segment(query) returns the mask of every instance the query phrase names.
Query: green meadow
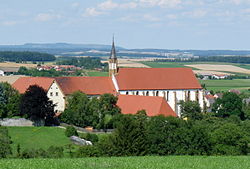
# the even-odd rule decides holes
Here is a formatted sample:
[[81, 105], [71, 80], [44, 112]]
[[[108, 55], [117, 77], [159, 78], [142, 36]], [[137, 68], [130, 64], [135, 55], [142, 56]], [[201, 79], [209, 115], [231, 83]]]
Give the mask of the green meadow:
[[16, 152], [16, 148], [18, 144], [20, 144], [21, 150], [28, 149], [32, 149], [30, 148], [37, 149], [41, 148], [43, 149], [47, 149], [51, 146], [64, 146], [71, 143], [68, 137], [66, 137], [64, 131], [66, 130], [56, 127], [8, 127], [8, 131], [10, 136], [13, 143], [11, 144], [13, 152], [14, 153]]
[[89, 75], [87, 76], [108, 76], [108, 72], [99, 72], [90, 71], [86, 73]]
[[205, 84], [207, 89], [209, 90], [218, 91], [227, 91], [231, 89], [236, 89], [242, 91], [248, 91], [246, 90], [250, 89], [250, 79], [235, 79], [231, 80], [200, 80], [201, 85], [202, 84]]
[[103, 169], [250, 169], [250, 156], [212, 156], [210, 157], [204, 156], [146, 156], [144, 157], [113, 157], [91, 158], [86, 158], [72, 159], [68, 158], [62, 159], [9, 159], [0, 160], [0, 168], [7, 169], [40, 169], [38, 168], [47, 169]]

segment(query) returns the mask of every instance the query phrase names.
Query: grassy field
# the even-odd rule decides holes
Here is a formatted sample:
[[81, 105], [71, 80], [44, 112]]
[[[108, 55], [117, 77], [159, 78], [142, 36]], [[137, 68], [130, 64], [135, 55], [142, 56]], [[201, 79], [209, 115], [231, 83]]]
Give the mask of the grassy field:
[[12, 149], [15, 153], [17, 145], [18, 144], [20, 144], [22, 150], [26, 149], [35, 148], [35, 149], [39, 148], [46, 149], [51, 146], [64, 146], [70, 143], [70, 139], [66, 137], [64, 133], [65, 130], [60, 128], [54, 127], [8, 127], [9, 134], [11, 137], [12, 142], [13, 140]]
[[172, 68], [187, 67], [183, 65], [187, 64], [184, 62], [183, 63], [181, 62], [141, 62], [144, 64], [150, 67], [155, 68]]
[[209, 90], [220, 91], [227, 91], [231, 89], [237, 89], [243, 91], [250, 89], [250, 79], [236, 79], [232, 80], [200, 80], [201, 85], [202, 84], [205, 84], [207, 89]]
[[250, 169], [250, 156], [221, 156], [216, 157], [196, 156], [169, 156], [163, 157], [149, 156], [146, 157], [123, 157], [101, 158], [93, 158], [71, 159], [30, 159], [26, 160], [16, 159], [10, 159], [0, 160], [0, 168], [6, 169], [10, 169], [14, 168], [19, 169], [36, 169], [40, 168], [45, 169], [67, 169], [77, 169], [75, 168], [84, 169], [136, 169], [173, 169]]
[[88, 76], [108, 76], [108, 72], [87, 72]]

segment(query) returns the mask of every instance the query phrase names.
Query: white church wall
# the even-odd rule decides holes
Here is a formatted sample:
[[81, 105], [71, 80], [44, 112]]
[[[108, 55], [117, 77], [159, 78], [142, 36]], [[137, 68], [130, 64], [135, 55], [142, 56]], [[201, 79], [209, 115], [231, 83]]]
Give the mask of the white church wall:
[[119, 91], [119, 89], [117, 81], [114, 75], [112, 75], [112, 81], [117, 92]]
[[189, 94], [189, 99], [192, 101], [196, 101], [197, 99], [197, 91], [198, 91], [198, 100], [201, 108], [203, 108], [204, 104], [203, 99], [204, 101], [203, 95], [203, 91], [201, 90], [137, 90], [139, 91], [134, 90], [136, 91], [119, 91], [120, 94], [125, 95], [136, 95], [147, 96], [147, 92], [148, 94], [148, 96], [157, 96], [157, 92], [159, 97], [164, 97], [165, 95], [165, 98], [167, 101], [170, 107], [176, 112], [179, 117], [180, 113], [180, 101], [186, 101]]
[[192, 90], [194, 91], [190, 91], [190, 100], [192, 101], [196, 101], [196, 94], [197, 90]]

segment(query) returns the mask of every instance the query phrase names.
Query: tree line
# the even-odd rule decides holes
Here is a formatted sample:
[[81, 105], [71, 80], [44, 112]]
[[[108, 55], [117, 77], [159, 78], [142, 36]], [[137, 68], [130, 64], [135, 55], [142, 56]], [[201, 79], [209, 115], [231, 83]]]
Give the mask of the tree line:
[[58, 61], [56, 64], [59, 65], [72, 65], [86, 69], [94, 69], [96, 68], [105, 69], [106, 71], [107, 67], [107, 63], [102, 63], [100, 58], [96, 57], [86, 57], [82, 58], [84, 57], [78, 58], [69, 58], [69, 56], [66, 60], [64, 57], [65, 60]]
[[197, 58], [196, 58], [182, 59], [181, 58], [172, 60], [170, 59], [171, 60], [163, 59], [156, 59], [155, 62], [222, 62], [231, 63], [235, 63], [250, 64], [250, 57], [244, 56], [205, 56]]
[[6, 61], [17, 62], [34, 61], [42, 61], [40, 62], [49, 61], [54, 61], [56, 60], [55, 56], [47, 53], [34, 52], [24, 51], [16, 52], [18, 51], [0, 51], [0, 61]]
[[18, 71], [17, 74], [29, 76], [38, 77], [51, 77], [68, 76], [80, 76], [82, 75], [82, 71], [80, 70], [75, 70], [77, 71], [70, 73], [72, 72], [68, 73], [70, 72], [64, 70], [60, 71], [56, 71], [55, 69], [47, 70], [38, 70], [35, 68], [27, 68], [23, 66], [21, 66]]

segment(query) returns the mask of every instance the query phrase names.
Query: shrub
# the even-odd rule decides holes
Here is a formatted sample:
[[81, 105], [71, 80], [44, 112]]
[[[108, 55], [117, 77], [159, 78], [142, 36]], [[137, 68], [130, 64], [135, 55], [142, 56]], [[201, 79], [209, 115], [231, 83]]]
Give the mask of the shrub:
[[85, 137], [82, 137], [85, 139], [92, 142], [93, 143], [97, 143], [98, 141], [99, 140], [97, 135], [95, 134], [87, 133]]
[[78, 136], [77, 130], [72, 126], [67, 126], [65, 131], [65, 135], [68, 137], [74, 136]]
[[10, 145], [11, 143], [10, 137], [9, 137], [7, 128], [5, 127], [1, 127], [0, 125], [0, 158], [6, 158], [7, 156], [12, 154]]
[[47, 158], [48, 156], [47, 152], [44, 150], [40, 148], [41, 149], [26, 149], [21, 153], [20, 158], [26, 158], [24, 159], [31, 158]]
[[50, 146], [47, 151], [49, 158], [62, 158], [64, 156], [63, 151], [64, 151], [63, 147], [51, 146]]
[[76, 152], [74, 156], [78, 158], [85, 157], [97, 157], [101, 156], [101, 153], [98, 147], [96, 146], [83, 146], [79, 148]]

